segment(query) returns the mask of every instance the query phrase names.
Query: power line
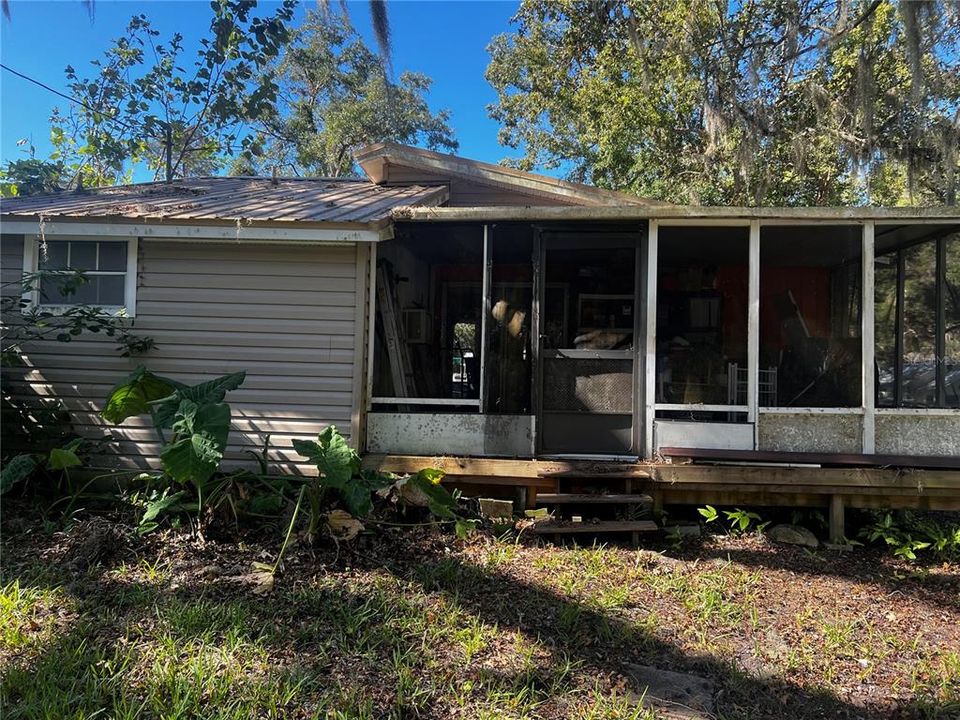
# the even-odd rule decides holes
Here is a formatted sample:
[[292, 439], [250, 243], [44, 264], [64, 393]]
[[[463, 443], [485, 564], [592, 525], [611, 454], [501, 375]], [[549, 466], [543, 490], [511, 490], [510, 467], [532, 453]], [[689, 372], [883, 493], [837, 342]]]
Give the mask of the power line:
[[129, 123], [95, 108], [81, 100], [66, 94], [36, 79], [26, 75], [0, 62], [0, 68], [35, 85], [84, 108], [92, 112], [103, 116], [106, 120], [115, 123], [132, 132], [141, 132], [148, 136], [161, 141], [164, 145], [166, 157], [166, 179], [168, 183], [172, 181], [172, 130], [170, 124], [161, 122], [164, 127], [163, 135], [151, 135], [143, 125]]
[[[16, 70], [0, 62], [0, 68], [43, 89], [80, 106], [90, 111], [104, 116], [106, 120], [113, 122], [130, 131], [139, 131], [162, 142], [165, 147], [167, 180], [170, 181], [172, 177], [172, 139], [170, 123], [159, 121], [164, 127], [163, 135], [151, 135], [143, 124], [131, 124], [118, 118], [114, 115], [109, 115], [79, 99], [64, 93], [38, 80]], [[296, 143], [294, 139], [273, 132], [264, 127], [254, 128], [254, 132], [260, 132], [276, 139], [291, 143]], [[190, 149], [185, 149], [186, 153]]]
[[0, 62], [0, 67], [8, 72], [44, 89], [58, 96], [83, 107], [92, 112], [104, 115], [107, 119], [120, 125], [129, 130], [139, 130], [145, 132], [147, 131], [142, 127], [135, 127], [126, 122], [119, 119], [115, 116], [109, 115], [89, 105], [83, 101], [66, 94], [42, 82], [13, 69]]

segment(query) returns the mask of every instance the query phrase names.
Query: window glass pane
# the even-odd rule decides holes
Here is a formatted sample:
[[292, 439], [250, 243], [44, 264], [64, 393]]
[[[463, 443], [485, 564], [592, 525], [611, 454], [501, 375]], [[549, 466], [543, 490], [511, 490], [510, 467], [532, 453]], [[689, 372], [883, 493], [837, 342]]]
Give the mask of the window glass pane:
[[75, 282], [76, 291], [65, 301], [70, 304], [94, 304], [97, 302], [98, 280], [97, 276], [86, 276], [85, 281]]
[[633, 347], [635, 266], [636, 254], [635, 237], [621, 233], [587, 234], [568, 232], [547, 235], [545, 258], [545, 300], [541, 319], [544, 335], [544, 349], [610, 350], [629, 350]]
[[40, 305], [57, 305], [70, 304], [74, 302], [74, 295], [65, 293], [64, 290], [64, 279], [60, 277], [44, 277], [41, 281], [39, 286], [40, 294]]
[[881, 407], [893, 407], [896, 403], [896, 331], [897, 293], [897, 253], [889, 253], [884, 255], [877, 255], [875, 263], [875, 358], [877, 375], [876, 380], [876, 406]]
[[97, 248], [98, 243], [91, 241], [70, 241], [70, 267], [77, 270], [96, 270]]
[[960, 408], [960, 233], [956, 233], [946, 238], [945, 295], [945, 403], [947, 407]]
[[117, 306], [124, 306], [124, 294], [125, 276], [115, 275], [110, 276], [98, 276], [92, 279], [96, 281], [98, 288], [98, 293], [96, 302], [100, 305]]
[[855, 407], [861, 405], [861, 265], [862, 229], [858, 226], [770, 226], [761, 229], [760, 314], [760, 405], [765, 406], [790, 407]]
[[46, 253], [44, 253], [42, 242], [39, 247], [39, 268], [50, 270], [62, 270], [67, 268], [68, 260], [68, 249], [69, 243], [66, 241], [56, 241], [48, 240], [46, 243]]
[[396, 238], [378, 247], [376, 335], [374, 351], [374, 394], [378, 396], [474, 400], [479, 398], [480, 333], [482, 302], [483, 226], [446, 225], [416, 226], [398, 226]]
[[532, 300], [532, 267], [533, 231], [529, 226], [515, 227], [498, 225], [490, 230], [490, 243], [492, 258], [488, 353], [485, 365], [487, 374], [488, 401], [486, 412], [509, 414], [528, 414], [532, 412], [531, 403], [532, 359], [530, 339]]
[[901, 380], [901, 404], [906, 407], [936, 407], [936, 389], [935, 335], [936, 329], [936, 242], [928, 241], [904, 249], [904, 321], [903, 344], [903, 376]]
[[659, 232], [656, 347], [657, 403], [746, 404], [748, 273], [749, 236], [747, 228], [691, 228], [662, 228]]
[[101, 271], [117, 271], [122, 272], [126, 270], [127, 242], [99, 242], [99, 266], [97, 269]]

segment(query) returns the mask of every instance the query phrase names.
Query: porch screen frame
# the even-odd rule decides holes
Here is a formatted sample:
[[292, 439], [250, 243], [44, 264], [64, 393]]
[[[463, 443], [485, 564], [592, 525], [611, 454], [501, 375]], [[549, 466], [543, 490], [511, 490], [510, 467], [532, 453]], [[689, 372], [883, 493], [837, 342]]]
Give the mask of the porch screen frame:
[[[951, 411], [956, 412], [960, 409], [946, 406], [946, 365], [945, 361], [946, 347], [946, 240], [952, 235], [960, 232], [960, 223], [956, 223], [956, 228], [935, 231], [900, 245], [881, 254], [895, 257], [897, 274], [894, 340], [895, 344], [894, 405], [877, 406], [875, 410], [884, 414], [934, 414], [938, 411]], [[907, 249], [930, 242], [934, 245], [935, 285], [934, 330], [935, 388], [936, 405], [932, 407], [918, 407], [903, 404], [902, 389], [904, 358], [904, 337], [906, 329], [905, 310], [906, 260], [904, 253]], [[896, 223], [884, 223], [884, 225], [923, 225], [922, 221], [905, 221]], [[875, 402], [875, 390], [872, 386], [869, 392]], [[871, 322], [871, 333], [876, 329]], [[871, 302], [875, 298], [871, 292]], [[907, 413], [901, 411], [921, 411]]]
[[487, 316], [490, 306], [492, 255], [490, 251], [489, 224], [483, 223], [481, 299], [480, 314], [481, 320], [479, 350], [479, 385], [477, 398], [450, 398], [374, 396], [372, 392], [376, 310], [376, 247], [371, 254], [370, 279], [370, 292], [371, 304], [368, 322], [368, 333], [369, 337], [367, 379], [368, 388], [366, 410], [370, 412], [374, 404], [383, 405], [421, 405], [477, 408], [478, 414], [483, 414], [487, 390], [485, 369], [487, 348]]
[[[650, 219], [646, 245], [646, 274], [645, 291], [646, 339], [644, 396], [645, 417], [644, 450], [647, 457], [652, 457], [654, 448], [653, 427], [657, 411], [730, 412], [747, 414], [747, 423], [755, 423], [758, 407], [758, 379], [757, 366], [759, 355], [759, 221], [747, 219], [690, 219]], [[748, 369], [747, 404], [709, 403], [668, 403], [656, 402], [656, 339], [658, 262], [659, 258], [659, 229], [674, 227], [736, 227], [747, 228], [749, 232], [748, 261], [747, 363]]]

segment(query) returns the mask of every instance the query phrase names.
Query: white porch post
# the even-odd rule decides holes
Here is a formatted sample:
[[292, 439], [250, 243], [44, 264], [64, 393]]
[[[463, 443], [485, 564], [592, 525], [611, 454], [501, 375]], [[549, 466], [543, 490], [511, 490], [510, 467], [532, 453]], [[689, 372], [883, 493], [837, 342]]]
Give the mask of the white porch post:
[[375, 325], [376, 310], [377, 252], [377, 244], [373, 243], [370, 247], [369, 258], [369, 278], [368, 285], [367, 344], [366, 387], [365, 407], [367, 412], [371, 411], [373, 394]]
[[874, 278], [875, 268], [874, 252], [875, 224], [872, 220], [864, 223], [862, 234], [861, 270], [862, 300], [861, 324], [862, 358], [862, 401], [863, 415], [862, 438], [862, 451], [866, 454], [875, 453], [875, 306]]
[[491, 286], [492, 264], [492, 250], [490, 246], [489, 225], [483, 224], [483, 259], [482, 282], [482, 311], [481, 315], [479, 353], [480, 351], [479, 366], [479, 410], [481, 414], [487, 411], [487, 391], [486, 372], [488, 333], [488, 318], [491, 314]]
[[643, 453], [645, 458], [652, 458], [655, 452], [654, 441], [654, 432], [656, 389], [656, 342], [657, 292], [658, 236], [658, 221], [651, 219], [648, 225], [648, 234], [646, 246], [644, 296], [644, 367], [643, 398], [644, 407], [643, 418]]
[[748, 328], [747, 359], [748, 363], [747, 400], [747, 421], [753, 425], [754, 449], [758, 446], [759, 365], [760, 279], [760, 223], [758, 219], [750, 222], [749, 239], [748, 304]]

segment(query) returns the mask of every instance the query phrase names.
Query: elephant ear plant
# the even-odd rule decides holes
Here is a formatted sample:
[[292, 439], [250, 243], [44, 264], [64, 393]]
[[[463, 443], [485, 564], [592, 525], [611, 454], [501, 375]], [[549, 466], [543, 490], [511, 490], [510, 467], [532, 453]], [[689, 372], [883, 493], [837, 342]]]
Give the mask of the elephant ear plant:
[[[314, 536], [322, 519], [326, 519], [328, 527], [335, 533], [334, 525], [342, 525], [343, 521], [333, 514], [325, 517], [321, 512], [326, 491], [331, 488], [336, 491], [346, 511], [358, 520], [368, 517], [373, 509], [373, 493], [383, 496], [394, 494], [404, 504], [425, 507], [440, 521], [454, 523], [457, 534], [464, 537], [476, 524], [462, 517], [458, 511], [458, 496], [449, 492], [439, 484], [445, 474], [437, 469], [425, 469], [415, 474], [399, 478], [393, 475], [362, 468], [360, 456], [347, 443], [335, 426], [330, 425], [320, 434], [316, 441], [294, 440], [293, 445], [296, 451], [317, 466], [320, 475], [306, 486], [311, 508], [311, 517], [308, 535]], [[362, 526], [355, 522], [345, 529], [351, 536]]]
[[[245, 379], [245, 372], [233, 373], [193, 386], [159, 376], [140, 366], [113, 389], [102, 414], [107, 421], [119, 424], [131, 417], [149, 414], [163, 446], [160, 456], [164, 474], [179, 485], [191, 487], [196, 491], [198, 512], [202, 512], [205, 503], [213, 510], [222, 499], [229, 499], [225, 492], [226, 483], [211, 481], [224, 455], [230, 428], [231, 409], [224, 401], [226, 393], [239, 387]], [[147, 514], [152, 522], [156, 516], [156, 508], [147, 506]], [[164, 494], [162, 498], [167, 509], [171, 496]]]

